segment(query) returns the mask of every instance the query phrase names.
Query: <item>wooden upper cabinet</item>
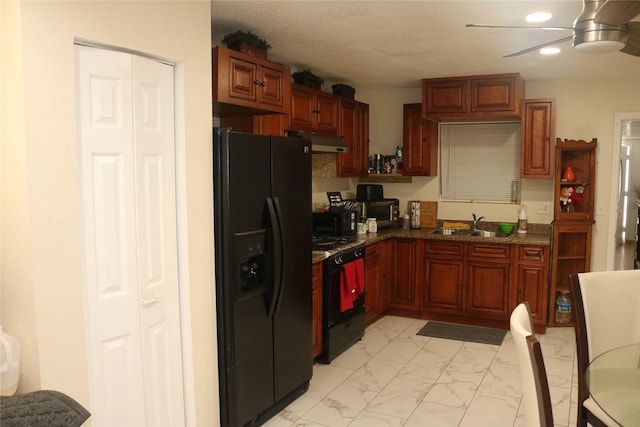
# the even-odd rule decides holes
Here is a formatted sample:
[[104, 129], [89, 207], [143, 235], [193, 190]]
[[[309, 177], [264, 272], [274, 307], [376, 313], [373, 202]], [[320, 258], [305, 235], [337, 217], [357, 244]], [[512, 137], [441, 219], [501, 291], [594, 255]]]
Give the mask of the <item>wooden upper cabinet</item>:
[[533, 99], [523, 100], [521, 133], [520, 170], [520, 178], [538, 178], [545, 179], [552, 178], [554, 173], [553, 159], [555, 134], [555, 99]]
[[333, 134], [337, 134], [338, 122], [339, 101], [337, 97], [331, 94], [319, 91], [317, 94], [317, 123], [316, 123], [318, 131]]
[[403, 117], [403, 175], [418, 176], [437, 176], [438, 137], [438, 126], [437, 122], [427, 120], [422, 117], [422, 104], [417, 103], [415, 104], [404, 104]]
[[350, 147], [349, 153], [337, 153], [337, 176], [342, 177], [349, 177], [366, 176], [368, 172], [368, 153], [369, 131], [369, 105], [346, 98], [339, 98], [339, 122], [338, 133]]
[[427, 115], [447, 113], [468, 113], [468, 97], [467, 93], [468, 83], [468, 79], [447, 78], [442, 79], [435, 79], [423, 80], [423, 95], [425, 111]]
[[316, 118], [316, 102], [315, 91], [309, 88], [292, 85], [291, 93], [292, 99], [291, 104], [290, 127], [292, 130], [297, 129], [305, 131], [313, 131]]
[[512, 114], [518, 118], [520, 115], [520, 101], [524, 93], [524, 83], [518, 74], [510, 74], [501, 76], [489, 77], [475, 77], [470, 79], [471, 86], [470, 97], [470, 113], [487, 113]]
[[296, 84], [291, 84], [291, 103], [290, 130], [336, 136], [337, 135], [338, 119], [339, 98], [333, 95], [311, 88]]
[[217, 116], [232, 115], [255, 115], [260, 114], [283, 113], [287, 112], [290, 99], [290, 72], [289, 68], [249, 55], [220, 46], [215, 46], [212, 51], [213, 89], [214, 112]]
[[524, 95], [524, 82], [518, 73], [508, 74], [429, 79], [422, 80], [423, 96], [423, 116], [430, 119], [481, 120], [486, 118], [501, 119], [521, 118], [520, 102]]

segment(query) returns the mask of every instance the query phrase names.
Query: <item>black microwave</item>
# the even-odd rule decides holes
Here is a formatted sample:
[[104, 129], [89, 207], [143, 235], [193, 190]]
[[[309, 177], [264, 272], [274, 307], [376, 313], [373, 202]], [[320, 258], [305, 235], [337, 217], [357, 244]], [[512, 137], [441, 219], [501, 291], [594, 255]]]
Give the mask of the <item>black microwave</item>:
[[389, 228], [401, 226], [399, 199], [387, 198], [386, 199], [374, 200], [359, 202], [365, 204], [365, 213], [367, 218], [376, 218], [377, 226], [379, 228]]

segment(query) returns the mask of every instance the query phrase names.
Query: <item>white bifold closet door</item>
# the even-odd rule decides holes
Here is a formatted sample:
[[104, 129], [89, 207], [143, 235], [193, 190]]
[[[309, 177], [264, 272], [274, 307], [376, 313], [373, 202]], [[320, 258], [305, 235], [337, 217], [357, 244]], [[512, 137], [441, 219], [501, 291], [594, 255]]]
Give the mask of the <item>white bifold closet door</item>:
[[126, 53], [76, 45], [76, 101], [78, 124], [79, 180], [83, 225], [83, 258], [92, 421], [93, 425], [142, 426], [185, 425], [184, 409], [177, 256], [175, 189], [174, 84], [174, 66]]

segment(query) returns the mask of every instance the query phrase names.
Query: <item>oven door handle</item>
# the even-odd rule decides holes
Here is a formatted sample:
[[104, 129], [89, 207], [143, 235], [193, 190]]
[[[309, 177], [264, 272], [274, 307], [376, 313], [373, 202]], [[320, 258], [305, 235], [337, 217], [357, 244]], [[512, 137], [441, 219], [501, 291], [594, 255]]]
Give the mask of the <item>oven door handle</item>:
[[268, 312], [269, 317], [273, 316], [279, 305], [282, 295], [282, 291], [284, 280], [284, 242], [282, 224], [280, 220], [281, 216], [281, 212], [279, 202], [277, 198], [267, 198], [267, 205], [270, 218], [273, 247], [273, 255], [272, 259], [273, 271], [273, 278], [270, 302]]

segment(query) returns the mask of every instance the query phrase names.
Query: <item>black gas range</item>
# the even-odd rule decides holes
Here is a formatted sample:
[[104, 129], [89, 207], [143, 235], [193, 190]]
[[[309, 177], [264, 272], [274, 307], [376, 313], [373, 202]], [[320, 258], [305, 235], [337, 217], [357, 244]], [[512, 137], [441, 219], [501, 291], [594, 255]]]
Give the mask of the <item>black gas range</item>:
[[356, 342], [361, 339], [364, 334], [365, 324], [365, 292], [356, 294], [349, 301], [348, 308], [344, 307], [343, 281], [346, 269], [359, 269], [364, 281], [364, 264], [365, 244], [354, 235], [346, 236], [314, 236], [312, 240], [312, 250], [322, 252], [327, 256], [323, 262], [323, 353], [316, 359], [320, 362], [328, 363]]
[[361, 243], [355, 235], [339, 236], [317, 235], [312, 236], [312, 251], [321, 252], [334, 252], [343, 249], [347, 249], [350, 247]]

